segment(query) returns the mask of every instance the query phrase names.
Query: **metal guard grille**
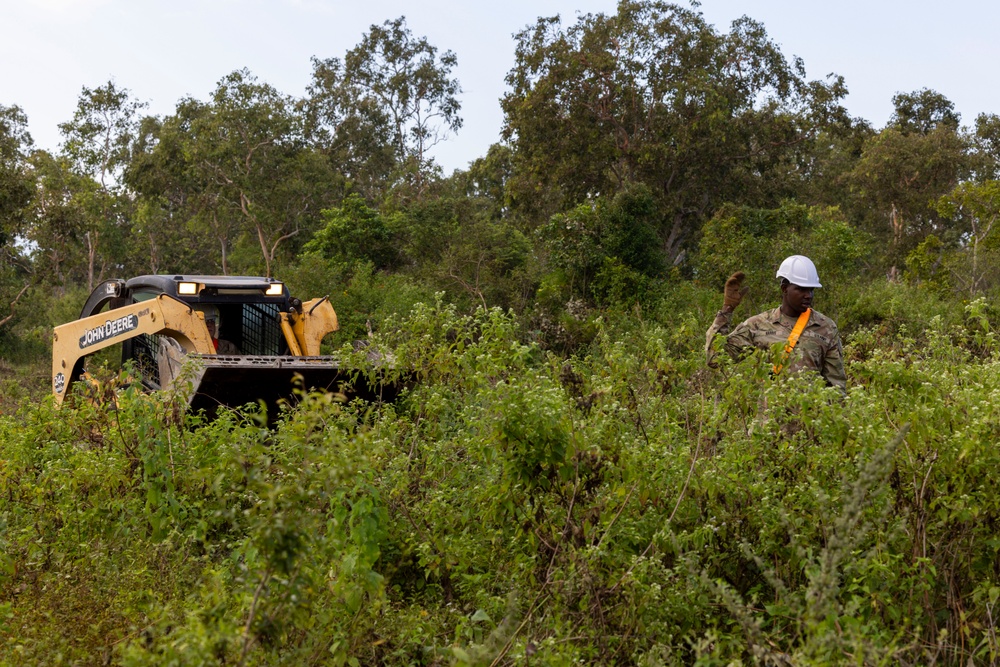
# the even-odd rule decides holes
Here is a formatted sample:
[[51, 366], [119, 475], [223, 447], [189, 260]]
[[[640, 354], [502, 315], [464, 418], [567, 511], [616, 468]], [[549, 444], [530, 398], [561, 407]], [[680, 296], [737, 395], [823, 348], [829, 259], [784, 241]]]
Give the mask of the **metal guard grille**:
[[286, 347], [280, 324], [279, 309], [276, 304], [244, 304], [242, 315], [242, 338], [240, 346], [242, 353], [246, 355], [278, 355], [286, 352]]
[[159, 369], [156, 359], [156, 352], [158, 345], [158, 335], [141, 334], [132, 340], [132, 358], [143, 382], [148, 387], [154, 389], [160, 389]]

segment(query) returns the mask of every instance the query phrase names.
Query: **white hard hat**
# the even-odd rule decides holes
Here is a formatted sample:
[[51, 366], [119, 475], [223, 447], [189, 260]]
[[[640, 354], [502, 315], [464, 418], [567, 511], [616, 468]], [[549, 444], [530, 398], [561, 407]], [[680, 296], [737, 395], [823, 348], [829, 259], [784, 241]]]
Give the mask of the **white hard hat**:
[[204, 314], [204, 319], [207, 321], [215, 321], [218, 325], [219, 317], [219, 311], [214, 305], [208, 304], [207, 305], [203, 305], [197, 308]]
[[814, 264], [809, 258], [801, 255], [792, 255], [783, 260], [776, 274], [776, 277], [787, 279], [789, 282], [800, 287], [815, 288], [823, 287], [819, 281], [818, 273]]

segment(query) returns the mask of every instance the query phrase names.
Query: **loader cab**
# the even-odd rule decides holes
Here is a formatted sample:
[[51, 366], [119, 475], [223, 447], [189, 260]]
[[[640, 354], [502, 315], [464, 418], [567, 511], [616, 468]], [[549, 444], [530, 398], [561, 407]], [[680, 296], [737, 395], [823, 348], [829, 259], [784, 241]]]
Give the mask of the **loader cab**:
[[[122, 284], [118, 303], [124, 305], [146, 301], [165, 294], [191, 306], [195, 310], [218, 316], [217, 338], [231, 342], [241, 356], [273, 356], [289, 354], [288, 345], [282, 332], [279, 313], [288, 311], [291, 305], [288, 290], [282, 283], [259, 277], [243, 277], [188, 275], [149, 275], [133, 278]], [[151, 389], [158, 389], [161, 385], [157, 360], [157, 352], [161, 336], [143, 334], [122, 343], [122, 362], [131, 361], [141, 373], [143, 384]]]

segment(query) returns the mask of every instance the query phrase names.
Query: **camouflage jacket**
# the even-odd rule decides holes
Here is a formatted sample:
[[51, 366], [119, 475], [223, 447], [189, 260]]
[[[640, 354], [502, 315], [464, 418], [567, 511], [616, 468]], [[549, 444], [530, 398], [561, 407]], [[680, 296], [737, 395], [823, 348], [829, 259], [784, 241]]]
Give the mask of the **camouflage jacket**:
[[[740, 324], [729, 334], [729, 329], [733, 312], [719, 312], [706, 335], [706, 352], [708, 363], [712, 365], [714, 354], [712, 342], [716, 334], [726, 336], [725, 349], [734, 359], [740, 359], [754, 349], [770, 349], [773, 344], [786, 342], [798, 318], [783, 315], [778, 307], [751, 317]], [[830, 385], [846, 392], [846, 375], [843, 362], [842, 345], [836, 324], [829, 318], [813, 310], [808, 323], [793, 351], [787, 367], [790, 372], [806, 369], [818, 372]]]

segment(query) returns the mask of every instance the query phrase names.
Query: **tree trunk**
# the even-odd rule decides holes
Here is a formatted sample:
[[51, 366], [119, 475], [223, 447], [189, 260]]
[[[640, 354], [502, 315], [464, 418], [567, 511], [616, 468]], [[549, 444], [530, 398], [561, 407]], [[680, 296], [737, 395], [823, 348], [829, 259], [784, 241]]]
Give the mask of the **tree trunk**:
[[96, 239], [97, 233], [95, 232], [87, 231], [85, 235], [87, 241], [88, 257], [88, 267], [87, 288], [88, 292], [92, 291], [94, 287], [94, 276], [96, 257]]
[[220, 238], [221, 254], [222, 271], [223, 275], [228, 275], [228, 262], [227, 247], [227, 243], [225, 238]]
[[904, 227], [904, 222], [902, 214], [893, 202], [890, 213], [890, 222], [893, 233], [893, 245], [894, 247], [898, 246], [901, 241]]
[[273, 257], [273, 253], [269, 252], [263, 231], [260, 225], [256, 225], [256, 229], [265, 264], [267, 278], [271, 278], [271, 266]]
[[684, 236], [683, 231], [683, 217], [681, 213], [674, 214], [674, 216], [670, 231], [666, 239], [663, 243], [663, 250], [672, 265], [676, 265], [683, 260], [682, 250], [680, 246]]

